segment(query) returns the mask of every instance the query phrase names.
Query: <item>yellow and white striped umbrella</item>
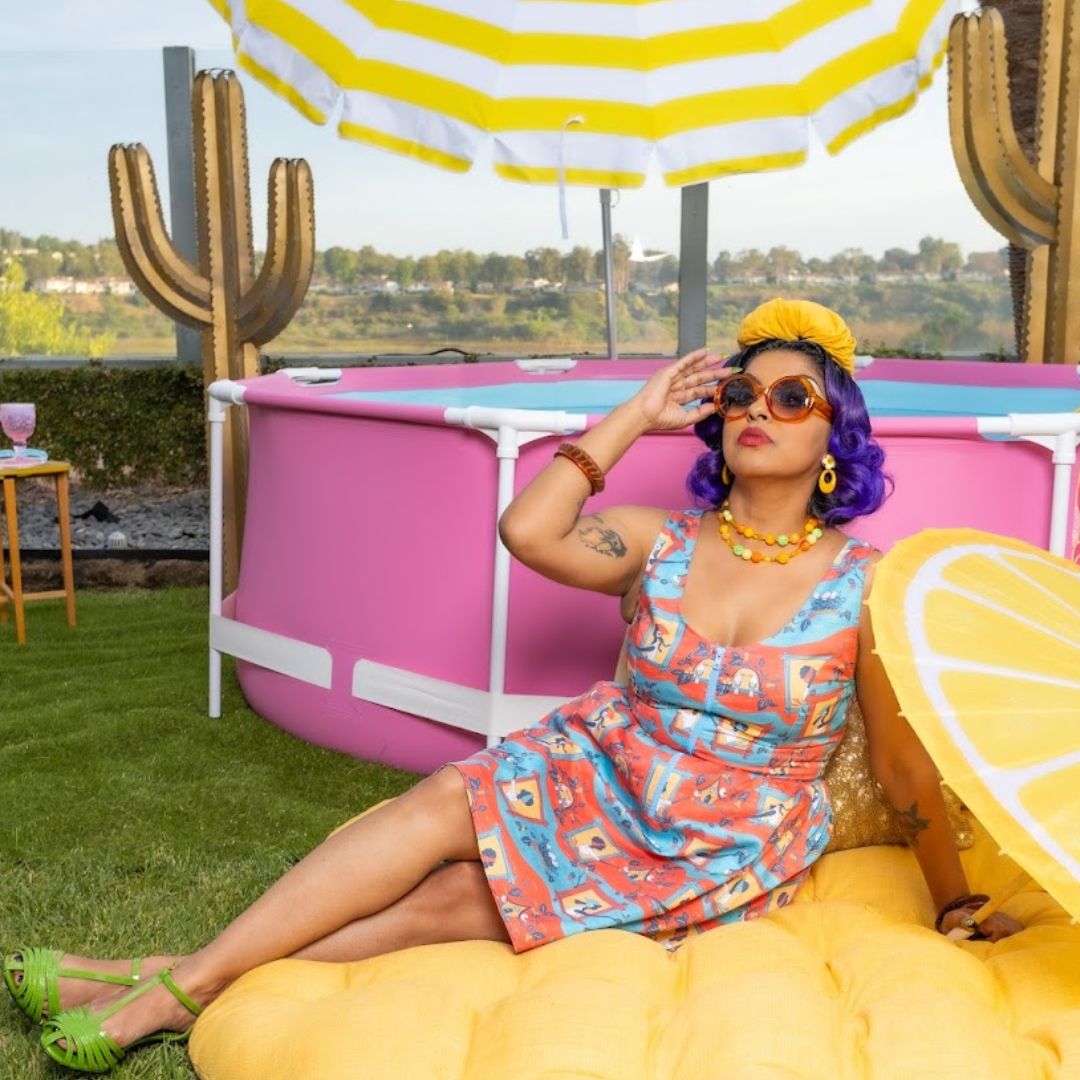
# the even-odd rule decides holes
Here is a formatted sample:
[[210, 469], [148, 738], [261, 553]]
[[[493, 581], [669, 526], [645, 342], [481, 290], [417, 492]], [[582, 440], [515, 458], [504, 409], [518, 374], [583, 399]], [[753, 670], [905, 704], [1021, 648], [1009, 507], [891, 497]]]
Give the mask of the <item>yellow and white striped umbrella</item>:
[[1015, 861], [1076, 917], [1080, 919], [1080, 567], [1020, 541], [971, 530], [928, 530], [898, 543], [877, 566], [870, 602], [876, 645], [905, 716], [928, 750], [945, 779]]
[[495, 170], [505, 178], [533, 182], [565, 181], [604, 188], [641, 186], [654, 148], [667, 184], [681, 186], [729, 174], [793, 166], [806, 159], [810, 123], [831, 153], [912, 105], [942, 58], [950, 22], [962, 0], [209, 0], [231, 26], [239, 64], [316, 122], [325, 123], [341, 102], [339, 133], [457, 171], [468, 170], [487, 136], [493, 137]]

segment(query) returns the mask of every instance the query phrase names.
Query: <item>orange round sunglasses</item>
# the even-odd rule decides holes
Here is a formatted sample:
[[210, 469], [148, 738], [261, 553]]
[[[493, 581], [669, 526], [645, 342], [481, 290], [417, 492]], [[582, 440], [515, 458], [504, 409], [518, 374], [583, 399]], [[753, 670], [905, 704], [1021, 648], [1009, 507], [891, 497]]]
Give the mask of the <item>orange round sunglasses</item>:
[[831, 423], [833, 413], [832, 408], [809, 377], [802, 375], [788, 375], [780, 377], [767, 387], [749, 373], [742, 372], [731, 375], [717, 386], [713, 397], [716, 410], [725, 420], [742, 418], [755, 401], [764, 393], [767, 408], [772, 417], [781, 422], [802, 422], [814, 411]]

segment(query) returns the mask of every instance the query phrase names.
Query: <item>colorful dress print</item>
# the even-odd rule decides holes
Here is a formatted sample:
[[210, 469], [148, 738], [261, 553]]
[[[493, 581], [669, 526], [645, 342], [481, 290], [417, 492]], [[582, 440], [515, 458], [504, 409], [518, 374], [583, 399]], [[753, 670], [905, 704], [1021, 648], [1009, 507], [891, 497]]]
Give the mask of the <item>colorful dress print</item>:
[[790, 902], [832, 834], [831, 810], [821, 775], [843, 732], [847, 706], [853, 693], [858, 621], [870, 546], [849, 539], [801, 609], [781, 631], [753, 645], [723, 648], [703, 638], [682, 618], [681, 599], [703, 512], [674, 513], [665, 524], [648, 560], [628, 648], [628, 685], [604, 682], [494, 747], [455, 764], [465, 779], [487, 879], [517, 952], [585, 930], [619, 928], [648, 935], [674, 948], [689, 934], [759, 915]]

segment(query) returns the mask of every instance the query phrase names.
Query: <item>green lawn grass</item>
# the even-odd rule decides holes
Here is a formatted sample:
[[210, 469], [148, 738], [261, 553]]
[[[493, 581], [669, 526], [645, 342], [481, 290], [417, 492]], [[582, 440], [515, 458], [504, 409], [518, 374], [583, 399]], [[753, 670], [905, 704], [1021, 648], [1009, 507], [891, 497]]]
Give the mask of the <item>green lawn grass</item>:
[[[20, 944], [47, 945], [87, 955], [113, 956], [188, 951], [210, 937], [342, 820], [414, 784], [416, 776], [305, 744], [265, 722], [247, 707], [231, 674], [227, 676], [222, 720], [206, 718], [206, 589], [169, 589], [160, 591], [78, 595], [78, 628], [68, 629], [60, 602], [28, 606], [28, 644], [16, 646], [13, 623], [0, 624], [0, 950], [5, 954]], [[36, 1080], [71, 1075], [49, 1061], [37, 1045], [38, 1033], [0, 990], [0, 1079]], [[112, 1075], [143, 1080], [193, 1080], [184, 1049], [152, 1047], [134, 1053]]]

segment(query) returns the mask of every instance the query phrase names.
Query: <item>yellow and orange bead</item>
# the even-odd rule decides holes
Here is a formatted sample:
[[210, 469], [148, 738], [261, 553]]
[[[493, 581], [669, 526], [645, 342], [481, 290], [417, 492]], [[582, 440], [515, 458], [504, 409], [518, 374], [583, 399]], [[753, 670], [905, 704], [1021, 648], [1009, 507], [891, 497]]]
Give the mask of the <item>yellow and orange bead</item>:
[[[802, 532], [793, 535], [761, 533], [736, 521], [726, 501], [722, 506], [718, 515], [719, 531], [724, 542], [735, 556], [756, 564], [774, 562], [784, 565], [799, 554], [808, 550], [824, 535], [819, 520], [812, 517], [808, 518]], [[781, 549], [775, 556], [752, 550], [732, 538], [732, 528], [746, 539], [762, 540], [768, 546], [777, 546]]]

